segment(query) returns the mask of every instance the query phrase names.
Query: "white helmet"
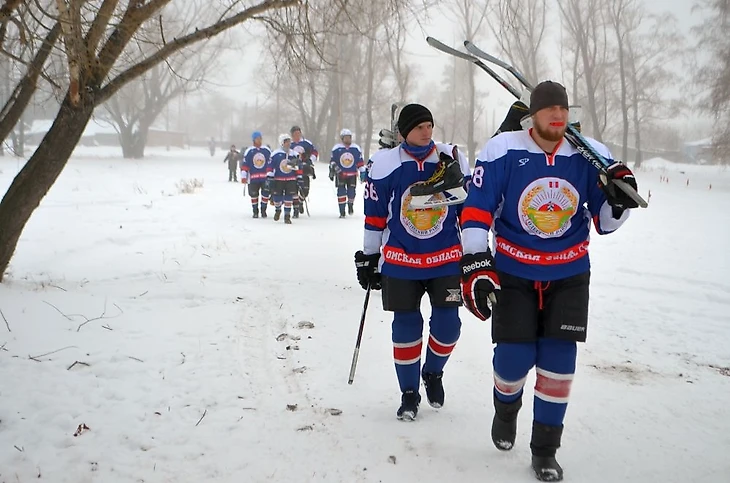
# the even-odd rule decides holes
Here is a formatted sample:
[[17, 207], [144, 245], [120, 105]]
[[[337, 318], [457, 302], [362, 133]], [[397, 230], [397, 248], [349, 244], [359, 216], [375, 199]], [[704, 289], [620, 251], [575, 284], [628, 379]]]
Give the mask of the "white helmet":
[[292, 139], [290, 134], [280, 134], [278, 138], [279, 144], [281, 146], [283, 146], [284, 142], [288, 140], [290, 141]]
[[351, 136], [352, 138], [352, 133], [349, 129], [345, 128], [343, 128], [340, 132], [340, 138], [342, 138], [346, 136]]

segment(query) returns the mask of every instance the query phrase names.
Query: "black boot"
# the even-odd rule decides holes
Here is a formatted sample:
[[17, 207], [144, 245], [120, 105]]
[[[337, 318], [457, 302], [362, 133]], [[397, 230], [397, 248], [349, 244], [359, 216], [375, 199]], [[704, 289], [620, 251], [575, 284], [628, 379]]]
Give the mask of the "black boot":
[[511, 403], [505, 403], [499, 400], [496, 395], [493, 395], [495, 414], [493, 420], [491, 432], [493, 442], [496, 448], [503, 451], [511, 450], [515, 443], [517, 428], [517, 419], [519, 411], [522, 406], [522, 400], [521, 398]]
[[532, 434], [532, 439], [530, 445], [532, 452], [532, 468], [535, 473], [536, 478], [541, 481], [554, 482], [563, 480], [563, 470], [556, 460], [555, 455], [557, 450], [560, 446], [561, 438], [563, 430], [563, 426], [549, 426], [533, 421]]
[[401, 404], [397, 412], [397, 419], [405, 421], [413, 421], [416, 419], [421, 398], [419, 393], [413, 390], [409, 390], [402, 393]]
[[445, 397], [442, 380], [443, 372], [433, 373], [428, 373], [422, 372], [422, 377], [426, 393], [427, 399], [430, 405], [435, 408], [440, 408], [443, 406]]
[[281, 215], [281, 210], [275, 210], [274, 219], [274, 221], [278, 221], [280, 219]]
[[354, 208], [353, 203], [348, 203], [348, 213], [349, 215], [353, 215], [354, 213]]
[[253, 218], [259, 218], [259, 213], [258, 206], [254, 206], [253, 209]]
[[266, 209], [267, 205], [263, 204], [262, 204], [260, 212], [261, 212], [261, 218], [267, 218], [267, 214]]
[[285, 224], [292, 224], [291, 217], [291, 215], [289, 214], [285, 214], [284, 220]]

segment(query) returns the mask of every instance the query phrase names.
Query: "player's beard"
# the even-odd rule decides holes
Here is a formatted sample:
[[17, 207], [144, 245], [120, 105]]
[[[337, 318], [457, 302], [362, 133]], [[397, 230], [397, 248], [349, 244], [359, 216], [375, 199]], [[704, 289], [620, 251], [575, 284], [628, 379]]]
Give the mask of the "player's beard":
[[546, 141], [551, 142], [557, 142], [561, 140], [564, 136], [566, 131], [566, 124], [560, 128], [555, 128], [548, 125], [549, 129], [543, 129], [539, 124], [535, 122], [533, 126], [538, 136]]

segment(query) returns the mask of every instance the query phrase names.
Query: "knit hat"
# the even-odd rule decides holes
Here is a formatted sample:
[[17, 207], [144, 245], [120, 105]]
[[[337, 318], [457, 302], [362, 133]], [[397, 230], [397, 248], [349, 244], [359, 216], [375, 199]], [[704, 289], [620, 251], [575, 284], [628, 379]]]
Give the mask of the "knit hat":
[[419, 104], [408, 104], [401, 109], [397, 123], [398, 130], [402, 137], [405, 139], [410, 131], [423, 122], [431, 122], [433, 125], [433, 117], [430, 111], [425, 107]]
[[540, 83], [535, 87], [531, 94], [529, 112], [532, 116], [541, 109], [557, 105], [566, 109], [569, 108], [567, 92], [564, 86], [559, 83], [547, 80]]
[[257, 140], [255, 139], [260, 138], [262, 137], [262, 133], [259, 131], [254, 131], [252, 134], [252, 140]]

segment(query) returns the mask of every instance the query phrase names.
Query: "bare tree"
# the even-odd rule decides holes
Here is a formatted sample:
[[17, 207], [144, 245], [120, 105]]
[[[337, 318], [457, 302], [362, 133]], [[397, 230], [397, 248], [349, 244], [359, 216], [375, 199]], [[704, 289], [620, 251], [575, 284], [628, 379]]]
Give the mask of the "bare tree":
[[[166, 16], [161, 10], [174, 0], [129, 0], [124, 6], [117, 0], [104, 0], [99, 3], [90, 4], [84, 0], [57, 0], [57, 19], [62, 25], [62, 37], [69, 70], [68, 88], [55, 121], [32, 156], [17, 175], [0, 203], [0, 278], [4, 275], [27, 221], [62, 171], [96, 107], [113, 96], [125, 85], [175, 53], [192, 45], [217, 35], [237, 25], [253, 20], [270, 21], [272, 12], [281, 9], [299, 10], [297, 0], [264, 0], [247, 7], [240, 1], [219, 2], [204, 1], [206, 9], [200, 12], [198, 20], [202, 26], [192, 30], [166, 31]], [[138, 60], [135, 64], [121, 70], [117, 63], [137, 31], [154, 20], [160, 25], [157, 46], [153, 53]], [[201, 2], [186, 1], [188, 5]]]
[[567, 54], [569, 63], [575, 65], [574, 73], [580, 72], [581, 83], [574, 80], [574, 85], [577, 89], [572, 93], [575, 100], [581, 98], [580, 86], [584, 89], [585, 100], [583, 112], [588, 114], [587, 130], [599, 141], [603, 141], [603, 134], [607, 124], [608, 113], [607, 108], [607, 78], [609, 74], [608, 63], [608, 35], [603, 4], [603, 0], [557, 0], [561, 15], [564, 35], [562, 39], [562, 48]]
[[543, 75], [546, 69], [542, 52], [546, 29], [546, 0], [497, 0], [491, 10], [497, 22], [489, 22], [490, 29], [494, 35], [502, 52], [506, 55], [512, 65], [517, 66], [529, 81], [534, 85], [543, 79]]
[[730, 164], [730, 158], [727, 153], [730, 146], [730, 37], [727, 33], [730, 28], [730, 0], [699, 0], [695, 8], [702, 11], [706, 17], [702, 24], [693, 28], [693, 32], [698, 40], [698, 51], [708, 52], [709, 56], [701, 70], [701, 82], [708, 89], [708, 93], [701, 101], [701, 109], [712, 114], [715, 118], [715, 132], [713, 138], [713, 149], [715, 153], [715, 158], [724, 164]]
[[[458, 18], [462, 28], [462, 34], [469, 40], [476, 40], [476, 36], [485, 20], [489, 5], [489, 0], [452, 0], [459, 14]], [[471, 62], [466, 64], [467, 72], [466, 71], [467, 88], [467, 106], [466, 111], [462, 115], [468, 120], [466, 128], [467, 134], [468, 158], [473, 162], [476, 157], [477, 142], [475, 138], [475, 128], [481, 108], [476, 98], [475, 76], [476, 68]]]
[[172, 100], [186, 93], [199, 89], [216, 57], [207, 51], [186, 57], [177, 56], [169, 62], [157, 65], [122, 89], [104, 105], [109, 117], [119, 134], [123, 158], [143, 158], [149, 130], [157, 118]]
[[632, 49], [637, 30], [643, 18], [643, 10], [636, 0], [612, 0], [606, 3], [608, 17], [616, 38], [616, 52], [619, 68], [620, 92], [620, 111], [622, 119], [622, 144], [621, 160], [628, 160], [628, 141], [630, 124], [629, 117], [629, 95], [628, 64], [629, 49]]

